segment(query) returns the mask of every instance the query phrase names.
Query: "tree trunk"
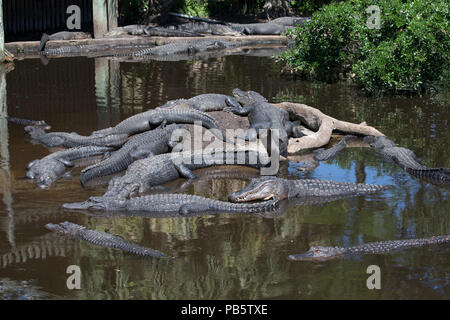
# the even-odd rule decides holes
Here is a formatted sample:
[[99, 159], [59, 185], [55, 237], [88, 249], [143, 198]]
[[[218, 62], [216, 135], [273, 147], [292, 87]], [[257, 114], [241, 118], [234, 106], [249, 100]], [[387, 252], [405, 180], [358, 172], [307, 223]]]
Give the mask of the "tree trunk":
[[303, 137], [290, 139], [288, 147], [288, 153], [292, 154], [304, 149], [317, 148], [324, 146], [328, 143], [334, 130], [345, 133], [361, 135], [384, 136], [381, 132], [365, 123], [357, 124], [339, 120], [331, 117], [323, 113], [318, 109], [302, 104], [286, 102], [274, 104], [277, 107], [288, 111], [291, 120], [299, 120], [310, 129], [317, 132]]

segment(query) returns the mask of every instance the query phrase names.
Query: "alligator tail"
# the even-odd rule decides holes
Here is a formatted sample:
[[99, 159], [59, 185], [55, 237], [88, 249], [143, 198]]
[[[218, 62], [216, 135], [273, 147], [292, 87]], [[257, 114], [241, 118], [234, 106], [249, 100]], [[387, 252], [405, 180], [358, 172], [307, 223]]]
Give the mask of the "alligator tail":
[[41, 120], [37, 121], [38, 120], [31, 120], [13, 117], [8, 117], [8, 116], [4, 118], [9, 122], [25, 126], [37, 126], [42, 127], [45, 129], [49, 129], [51, 128], [45, 121]]
[[94, 179], [106, 176], [125, 170], [132, 161], [133, 160], [122, 157], [114, 156], [114, 154], [109, 157], [109, 158], [91, 166], [85, 168], [81, 171], [80, 178], [80, 182], [83, 187], [86, 187], [88, 182]]
[[44, 51], [45, 45], [46, 47], [46, 44], [50, 39], [49, 35], [45, 33], [43, 33], [42, 37], [41, 37], [39, 49], [40, 52]]

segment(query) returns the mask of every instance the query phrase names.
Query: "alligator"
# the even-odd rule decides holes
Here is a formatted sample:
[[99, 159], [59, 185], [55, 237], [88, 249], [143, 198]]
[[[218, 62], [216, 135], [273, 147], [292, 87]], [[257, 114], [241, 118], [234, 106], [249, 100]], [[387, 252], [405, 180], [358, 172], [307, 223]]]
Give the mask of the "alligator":
[[307, 17], [293, 17], [288, 16], [284, 17], [281, 17], [271, 20], [270, 23], [275, 23], [281, 25], [292, 27], [294, 27], [298, 25], [301, 25], [311, 20], [311, 18]]
[[344, 150], [347, 146], [347, 141], [358, 138], [353, 135], [345, 135], [338, 143], [327, 149], [323, 148], [320, 148], [313, 151], [314, 155], [312, 160], [306, 162], [297, 168], [301, 171], [311, 170], [315, 168], [319, 165], [319, 162], [331, 160]]
[[314, 150], [314, 160], [319, 161], [327, 161], [335, 157], [340, 153], [347, 147], [347, 143], [349, 140], [356, 139], [357, 137], [353, 135], [345, 135], [339, 142], [330, 148], [329, 149], [321, 148]]
[[45, 50], [41, 52], [40, 51], [41, 57], [46, 56], [74, 56], [84, 54], [92, 54], [97, 52], [102, 53], [109, 49], [112, 49], [117, 45], [113, 44], [77, 44], [73, 45], [69, 45], [56, 48], [48, 49]]
[[396, 144], [385, 136], [376, 137], [372, 136], [365, 136], [364, 141], [368, 143], [381, 154], [382, 158], [389, 162], [397, 164], [404, 170], [416, 177], [427, 180], [434, 183], [443, 184], [450, 184], [450, 168], [429, 168], [421, 164], [421, 160], [415, 155], [413, 151], [403, 147], [397, 147]]
[[244, 33], [234, 30], [232, 27], [225, 25], [217, 24], [213, 24], [205, 22], [190, 22], [184, 23], [179, 25], [167, 27], [170, 29], [172, 28], [176, 30], [188, 31], [195, 32], [201, 34], [207, 34], [225, 36], [240, 36]]
[[44, 188], [48, 187], [55, 181], [64, 175], [67, 167], [74, 167], [72, 160], [89, 157], [100, 155], [110, 151], [114, 149], [110, 147], [90, 146], [83, 146], [81, 147], [76, 147], [61, 151], [55, 152], [41, 159], [32, 161], [28, 164], [26, 177], [30, 179], [35, 179], [39, 187]]
[[136, 135], [132, 137], [118, 150], [111, 153], [105, 160], [83, 169], [80, 176], [81, 185], [85, 186], [88, 181], [95, 178], [110, 175], [118, 172], [127, 169], [130, 164], [137, 160], [163, 153], [169, 152], [169, 146], [172, 146], [179, 141], [172, 141], [171, 139], [173, 131], [183, 128], [176, 124], [172, 124], [163, 128], [159, 128]]
[[50, 130], [51, 128], [52, 127], [43, 120], [31, 120], [13, 117], [5, 117], [7, 121], [13, 123], [25, 126], [33, 126], [40, 127], [44, 130]]
[[289, 260], [302, 261], [319, 261], [347, 257], [345, 256], [368, 254], [382, 254], [404, 249], [415, 247], [420, 247], [430, 245], [435, 245], [445, 243], [450, 241], [450, 235], [445, 235], [441, 236], [436, 236], [428, 238], [414, 239], [394, 240], [375, 242], [349, 247], [333, 247], [313, 246], [306, 253], [300, 254], [289, 255]]
[[272, 176], [255, 178], [251, 180], [248, 186], [229, 195], [229, 201], [238, 203], [259, 200], [278, 199], [282, 200], [287, 199], [313, 197], [331, 197], [348, 195], [353, 196], [363, 195], [392, 188], [392, 186], [375, 185], [369, 184], [342, 182], [337, 182], [325, 180], [311, 179], [293, 180], [289, 180]]
[[172, 37], [202, 37], [204, 36], [200, 33], [193, 30], [180, 30], [182, 29], [177, 30], [161, 27], [146, 27], [148, 28], [144, 29], [144, 33], [148, 36]]
[[74, 132], [70, 133], [64, 132], [51, 132], [49, 133], [45, 132], [44, 128], [39, 126], [26, 126], [24, 129], [33, 141], [40, 143], [48, 147], [63, 147], [70, 148], [80, 146], [90, 146], [121, 147], [127, 140], [129, 135], [121, 133], [113, 133], [102, 136], [81, 136]]
[[122, 121], [114, 127], [103, 129], [93, 132], [93, 135], [97, 136], [101, 136], [115, 134], [125, 134], [130, 135], [141, 132], [146, 131], [158, 126], [163, 126], [167, 123], [176, 123], [193, 124], [199, 121], [203, 127], [209, 129], [221, 140], [225, 137], [215, 119], [206, 113], [190, 108], [169, 109], [167, 108], [156, 108], [132, 116]]
[[[279, 148], [279, 154], [283, 156], [287, 156], [287, 149], [289, 136], [298, 135], [294, 128], [293, 123], [289, 121], [289, 115], [287, 111], [278, 108], [269, 103], [263, 96], [256, 92], [252, 91], [243, 91], [237, 88], [233, 90], [233, 95], [242, 106], [241, 108], [231, 104], [223, 111], [229, 111], [240, 116], [247, 116], [250, 123], [249, 129], [244, 137], [240, 137], [246, 140], [252, 140], [256, 139], [261, 131], [259, 132], [256, 130], [266, 130], [273, 129], [278, 130]], [[272, 148], [266, 148], [269, 150]]]
[[231, 28], [239, 32], [249, 35], [280, 35], [285, 32], [289, 29], [302, 24], [310, 20], [310, 18], [300, 17], [280, 17], [269, 22], [263, 23], [239, 24], [230, 24]]
[[85, 227], [67, 221], [57, 224], [49, 223], [45, 225], [47, 229], [62, 235], [83, 240], [94, 245], [122, 250], [137, 255], [145, 257], [163, 258], [168, 256], [161, 252], [150, 248], [143, 247], [130, 243], [119, 237], [108, 233], [99, 231], [86, 229]]
[[59, 40], [78, 40], [91, 38], [91, 36], [89, 33], [81, 32], [61, 31], [63, 32], [59, 32], [49, 35], [43, 32], [43, 34], [40, 41], [39, 51], [41, 52], [44, 50], [46, 45], [48, 41]]
[[87, 200], [83, 202], [62, 204], [62, 208], [68, 210], [92, 210], [141, 212], [145, 212], [159, 214], [162, 212], [171, 213], [178, 213], [183, 216], [195, 215], [199, 213], [256, 213], [276, 210], [279, 205], [278, 199], [274, 199], [257, 203], [233, 203], [211, 199], [199, 196], [186, 194], [152, 194], [143, 196], [126, 199], [110, 197], [91, 197]]
[[218, 111], [222, 111], [223, 109], [232, 105], [237, 109], [242, 107], [236, 99], [227, 95], [211, 93], [208, 93], [195, 96], [189, 99], [178, 99], [169, 101], [165, 104], [159, 107], [163, 109], [166, 108], [175, 108], [180, 106], [184, 107], [188, 107], [204, 112]]
[[243, 165], [249, 167], [260, 168], [271, 163], [265, 150], [262, 151], [258, 150], [238, 151], [223, 149], [217, 149], [211, 157], [207, 158], [203, 150], [193, 151], [173, 152], [169, 154], [164, 154], [136, 161], [128, 167], [125, 175], [111, 179], [109, 183], [108, 189], [104, 195], [105, 197], [120, 198], [127, 198], [132, 195], [144, 193], [154, 187], [179, 178], [195, 179], [196, 177], [192, 170], [224, 164], [232, 164]]
[[168, 37], [202, 37], [201, 33], [191, 32], [188, 30], [176, 30], [160, 27], [149, 25], [128, 25], [126, 26], [118, 27], [114, 28], [110, 31], [104, 34], [104, 37], [121, 37], [131, 35], [135, 36], [136, 35], [159, 36]]
[[180, 54], [186, 54], [184, 53], [193, 54], [199, 52], [229, 48], [236, 46], [237, 44], [236, 42], [223, 40], [211, 39], [193, 39], [195, 40], [184, 41], [169, 43], [164, 45], [148, 48], [133, 52], [131, 55], [136, 57], [143, 56], [162, 56]]
[[280, 24], [268, 22], [266, 23], [262, 23], [240, 24], [230, 24], [230, 27], [236, 31], [248, 35], [280, 35], [286, 31], [288, 27]]

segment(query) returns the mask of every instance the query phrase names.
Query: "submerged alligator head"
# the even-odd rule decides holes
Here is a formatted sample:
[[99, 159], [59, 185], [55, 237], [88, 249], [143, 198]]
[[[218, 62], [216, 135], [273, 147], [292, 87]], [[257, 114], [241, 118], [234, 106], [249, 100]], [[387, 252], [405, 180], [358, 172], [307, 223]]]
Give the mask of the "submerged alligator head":
[[76, 236], [77, 232], [84, 230], [85, 228], [73, 223], [67, 222], [68, 221], [57, 224], [49, 223], [45, 225], [47, 229], [61, 235], [73, 236], [72, 237]]
[[327, 260], [337, 258], [345, 254], [345, 248], [333, 247], [313, 246], [307, 252], [300, 254], [290, 255], [287, 257], [291, 260], [300, 261], [313, 261]]
[[27, 167], [27, 171], [26, 176], [27, 178], [36, 180], [37, 185], [41, 188], [45, 188], [49, 187], [52, 183], [61, 177], [64, 173], [67, 167], [72, 167], [73, 163], [70, 162], [63, 159], [49, 159], [45, 160], [34, 160], [29, 163]]
[[289, 193], [289, 189], [288, 184], [286, 184], [284, 180], [273, 176], [266, 176], [252, 179], [250, 183], [244, 188], [233, 193], [229, 195], [229, 200], [233, 202], [245, 202], [258, 200], [262, 200], [277, 199], [282, 200], [288, 198]]
[[45, 130], [46, 129], [40, 126], [30, 126], [32, 125], [24, 127], [24, 131], [33, 139], [37, 139], [36, 138], [46, 134]]
[[62, 209], [73, 210], [102, 210], [100, 211], [107, 210], [105, 211], [114, 210], [118, 210], [125, 209], [127, 200], [126, 199], [109, 197], [96, 196], [92, 196], [87, 200], [82, 202], [66, 203], [62, 205]]

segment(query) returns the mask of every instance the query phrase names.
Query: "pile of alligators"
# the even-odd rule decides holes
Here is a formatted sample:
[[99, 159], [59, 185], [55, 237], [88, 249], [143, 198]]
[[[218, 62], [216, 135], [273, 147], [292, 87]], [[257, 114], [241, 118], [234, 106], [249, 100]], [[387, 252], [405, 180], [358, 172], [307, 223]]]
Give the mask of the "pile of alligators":
[[[227, 202], [189, 194], [164, 192], [145, 194], [153, 189], [164, 190], [161, 185], [179, 178], [184, 178], [188, 182], [196, 179], [196, 170], [230, 164], [261, 169], [268, 168], [276, 162], [287, 160], [289, 139], [302, 137], [307, 131], [299, 129], [300, 124], [294, 120], [287, 111], [272, 104], [257, 92], [234, 89], [231, 95], [208, 93], [185, 99], [172, 100], [161, 106], [132, 116], [111, 127], [92, 132], [89, 136], [63, 132], [47, 132], [51, 127], [44, 121], [37, 121], [14, 118], [7, 118], [12, 122], [23, 125], [31, 140], [49, 147], [59, 147], [66, 148], [29, 163], [26, 175], [29, 179], [34, 179], [39, 187], [48, 188], [57, 180], [68, 174], [67, 169], [75, 166], [74, 160], [103, 156], [94, 163], [81, 170], [80, 179], [82, 187], [96, 186], [95, 180], [107, 178], [109, 182], [105, 193], [80, 202], [62, 204], [63, 209], [114, 216], [118, 215], [148, 217], [189, 217], [207, 214], [236, 213], [267, 217], [278, 215], [289, 206], [320, 203], [378, 192], [392, 188], [391, 186], [309, 179], [290, 180], [277, 177], [275, 173], [253, 178], [247, 186], [230, 194]], [[367, 143], [387, 161], [393, 162], [415, 177], [444, 185], [450, 184], [450, 170], [446, 168], [429, 168], [423, 165], [413, 151], [397, 146], [385, 136], [367, 136], [345, 135], [340, 142], [330, 148], [314, 150], [314, 159], [317, 167], [319, 162], [329, 160], [345, 149], [348, 141], [360, 138]], [[439, 236], [434, 238], [401, 240], [371, 243], [354, 247], [312, 247], [306, 254], [288, 256], [293, 260], [320, 260], [357, 254], [379, 254], [399, 249], [441, 243], [450, 241], [450, 236]], [[134, 245], [114, 235], [85, 228], [69, 222], [57, 224], [46, 224], [49, 230], [68, 236], [81, 239], [95, 245], [120, 249], [143, 256], [162, 258], [168, 256], [155, 250]], [[247, 119], [249, 126], [230, 136], [213, 115], [214, 112], [230, 113]], [[191, 131], [214, 138], [216, 143], [212, 152], [203, 144], [191, 149]]]
[[[179, 21], [163, 25], [129, 25], [114, 28], [103, 35], [104, 39], [111, 39], [110, 43], [88, 43], [65, 45], [47, 48], [47, 42], [58, 40], [80, 40], [92, 38], [89, 33], [82, 32], [62, 31], [49, 35], [45, 33], [42, 35], [38, 50], [41, 55], [45, 56], [78, 55], [83, 53], [94, 54], [100, 54], [104, 56], [135, 57], [157, 59], [163, 59], [164, 57], [176, 55], [180, 56], [184, 55], [205, 54], [212, 51], [225, 50], [240, 47], [262, 45], [273, 43], [261, 37], [244, 37], [253, 35], [258, 36], [282, 35], [289, 29], [303, 24], [310, 21], [310, 17], [281, 17], [267, 22], [243, 24], [205, 19], [190, 21]], [[120, 46], [113, 39], [136, 36], [151, 37], [177, 37], [186, 39], [148, 48], [116, 51], [112, 50]]]

